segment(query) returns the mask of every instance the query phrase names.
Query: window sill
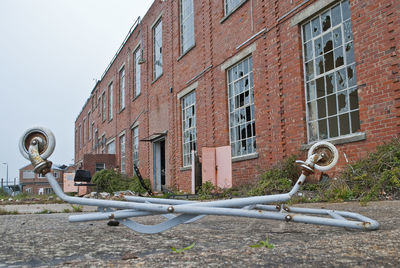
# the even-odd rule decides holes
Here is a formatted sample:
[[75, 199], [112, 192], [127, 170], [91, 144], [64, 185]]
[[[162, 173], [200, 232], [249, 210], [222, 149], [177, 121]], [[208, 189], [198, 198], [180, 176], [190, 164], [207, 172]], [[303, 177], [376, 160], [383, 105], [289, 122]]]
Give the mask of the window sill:
[[163, 73], [160, 74], [160, 75], [151, 82], [151, 84], [153, 84], [160, 79], [163, 75]]
[[114, 119], [112, 118], [108, 120], [108, 124], [109, 123]]
[[258, 153], [253, 153], [251, 154], [250, 154], [242, 156], [232, 157], [232, 162], [237, 162], [249, 160], [253, 159], [257, 159], [259, 157]]
[[139, 95], [134, 96], [134, 99], [133, 97], [132, 102], [136, 100], [136, 99], [140, 97], [138, 96], [141, 96], [141, 93], [137, 94]]
[[247, 0], [243, 0], [242, 3], [240, 3], [237, 7], [230, 11], [231, 12], [227, 14], [220, 20], [220, 24], [221, 24], [226, 20], [237, 10], [247, 2]]
[[195, 44], [188, 49], [180, 56], [177, 58], [177, 62], [178, 62], [187, 54], [193, 49], [195, 48], [196, 44]]
[[185, 167], [181, 167], [180, 170], [182, 172], [192, 170], [192, 167], [191, 166], [187, 166]]
[[125, 109], [125, 107], [121, 109], [118, 113], [121, 114]]
[[[323, 140], [320, 141], [327, 141], [335, 145], [337, 145], [354, 142], [361, 141], [366, 139], [366, 134], [362, 132], [359, 132], [355, 133], [339, 137], [331, 139]], [[318, 141], [307, 144], [303, 144], [300, 146], [300, 150], [307, 150], [314, 144], [318, 142]]]

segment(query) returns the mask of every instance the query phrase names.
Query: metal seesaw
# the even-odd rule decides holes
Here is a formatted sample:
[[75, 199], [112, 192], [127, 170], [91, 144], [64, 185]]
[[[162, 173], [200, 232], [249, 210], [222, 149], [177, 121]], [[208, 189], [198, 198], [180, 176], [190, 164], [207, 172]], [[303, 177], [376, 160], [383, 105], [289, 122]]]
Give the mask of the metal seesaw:
[[[366, 230], [376, 230], [379, 226], [378, 222], [369, 218], [356, 213], [323, 209], [319, 209], [292, 207], [285, 205], [266, 205], [273, 203], [282, 203], [288, 201], [299, 189], [301, 185], [305, 182], [306, 176], [314, 172], [314, 169], [325, 171], [331, 169], [337, 162], [339, 154], [335, 146], [327, 142], [318, 142], [311, 147], [308, 152], [308, 157], [306, 161], [295, 161], [302, 168], [302, 173], [289, 193], [204, 202], [140, 197], [125, 196], [126, 201], [102, 200], [68, 196], [62, 190], [50, 171], [52, 163], [46, 159], [54, 152], [55, 144], [55, 137], [51, 131], [42, 127], [34, 127], [26, 131], [21, 138], [19, 144], [20, 151], [25, 158], [31, 161], [35, 172], [45, 175], [57, 196], [68, 203], [92, 206], [97, 206], [99, 212], [80, 215], [73, 215], [69, 217], [69, 222], [81, 222], [116, 219], [126, 226], [135, 231], [148, 234], [161, 232], [183, 223], [191, 223], [207, 215], [220, 215], [267, 219], [314, 224]], [[167, 219], [160, 224], [150, 225], [143, 225], [129, 218], [162, 214]]]

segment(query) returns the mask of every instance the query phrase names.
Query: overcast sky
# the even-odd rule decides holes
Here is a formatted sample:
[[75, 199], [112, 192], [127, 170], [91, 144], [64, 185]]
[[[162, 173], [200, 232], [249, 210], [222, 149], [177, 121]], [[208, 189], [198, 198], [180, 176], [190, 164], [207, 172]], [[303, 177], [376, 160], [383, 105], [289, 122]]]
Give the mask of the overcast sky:
[[0, 0], [0, 167], [0, 178], [6, 178], [6, 162], [9, 168], [9, 182], [19, 176], [18, 169], [30, 163], [20, 155], [18, 148], [18, 140], [25, 130], [33, 126], [43, 126], [52, 130], [55, 135], [57, 144], [54, 153], [49, 159], [56, 164], [72, 164], [74, 155], [74, 122], [95, 84], [95, 79], [99, 79], [126, 36], [130, 28], [139, 16], [143, 17], [154, 0]]

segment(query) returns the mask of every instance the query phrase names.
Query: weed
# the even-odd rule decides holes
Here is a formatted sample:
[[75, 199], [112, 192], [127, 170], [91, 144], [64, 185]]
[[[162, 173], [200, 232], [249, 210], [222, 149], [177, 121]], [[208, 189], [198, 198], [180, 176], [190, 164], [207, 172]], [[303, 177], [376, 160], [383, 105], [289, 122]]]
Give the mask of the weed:
[[253, 248], [258, 248], [265, 247], [269, 249], [273, 249], [275, 246], [271, 243], [269, 243], [269, 239], [267, 234], [266, 237], [266, 238], [263, 242], [263, 240], [258, 241], [256, 244], [252, 245], [249, 246]]
[[42, 209], [41, 211], [34, 213], [37, 214], [48, 214], [55, 213], [53, 211], [46, 209]]
[[177, 249], [173, 247], [171, 247], [171, 250], [174, 252], [179, 253], [183, 253], [183, 252], [191, 249], [195, 246], [195, 242], [192, 243], [192, 244], [184, 248], [178, 249]]
[[211, 182], [207, 181], [203, 183], [201, 187], [199, 187], [198, 191], [198, 195], [199, 199], [203, 200], [211, 197], [212, 194], [217, 190], [216, 186], [214, 186]]
[[70, 209], [66, 208], [65, 209], [64, 208], [62, 212], [65, 213], [69, 213], [72, 211]]
[[73, 212], [82, 212], [83, 210], [83, 206], [81, 205], [77, 205], [71, 204], [71, 206], [73, 210]]
[[2, 208], [0, 208], [0, 215], [15, 215], [20, 213], [16, 210], [10, 211], [8, 211]]

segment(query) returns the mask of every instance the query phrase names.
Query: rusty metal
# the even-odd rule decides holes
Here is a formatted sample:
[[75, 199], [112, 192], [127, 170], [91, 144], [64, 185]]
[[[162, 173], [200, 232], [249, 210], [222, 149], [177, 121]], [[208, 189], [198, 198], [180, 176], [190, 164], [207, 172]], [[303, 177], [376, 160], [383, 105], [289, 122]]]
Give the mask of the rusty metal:
[[167, 207], [169, 208], [167, 209], [169, 213], [173, 213], [174, 211], [174, 207], [173, 206], [169, 206], [171, 207]]
[[292, 220], [292, 216], [290, 215], [286, 215], [285, 217], [285, 221], [288, 222], [290, 222]]

